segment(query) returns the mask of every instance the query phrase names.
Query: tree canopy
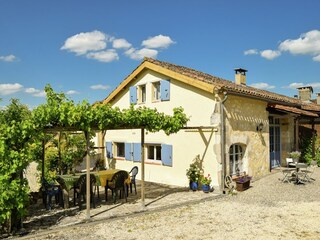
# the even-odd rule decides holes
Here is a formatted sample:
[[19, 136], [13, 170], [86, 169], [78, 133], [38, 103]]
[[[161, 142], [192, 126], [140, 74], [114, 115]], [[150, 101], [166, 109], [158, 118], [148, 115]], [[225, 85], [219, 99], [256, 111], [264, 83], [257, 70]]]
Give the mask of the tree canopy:
[[188, 119], [181, 107], [175, 108], [174, 107], [172, 116], [161, 113], [154, 109], [143, 107], [136, 108], [132, 105], [127, 109], [120, 110], [119, 108], [106, 104], [98, 104], [92, 105], [85, 101], [81, 103], [76, 104], [72, 101], [67, 99], [63, 93], [57, 94], [53, 90], [48, 84], [45, 89], [47, 96], [47, 103], [39, 106], [32, 113], [33, 121], [36, 128], [41, 129], [59, 128], [79, 130], [84, 131], [113, 129], [126, 128], [142, 128], [142, 127], [151, 132], [156, 132], [162, 130], [167, 134], [176, 133], [187, 123]]

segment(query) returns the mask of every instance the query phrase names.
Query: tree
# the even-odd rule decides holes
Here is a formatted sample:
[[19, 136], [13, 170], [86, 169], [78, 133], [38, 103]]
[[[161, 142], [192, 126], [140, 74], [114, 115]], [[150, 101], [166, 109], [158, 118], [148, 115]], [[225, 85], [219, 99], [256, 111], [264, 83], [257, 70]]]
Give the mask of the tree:
[[34, 131], [30, 117], [30, 112], [26, 106], [21, 104], [18, 99], [12, 99], [10, 105], [5, 109], [1, 111], [0, 124], [0, 223], [7, 222], [7, 227], [10, 232], [12, 223], [14, 228], [19, 227], [20, 219], [25, 213], [25, 207], [28, 201], [28, 190], [26, 181], [22, 176], [23, 171], [26, 167], [32, 154], [32, 150], [31, 146], [33, 142], [32, 138]]

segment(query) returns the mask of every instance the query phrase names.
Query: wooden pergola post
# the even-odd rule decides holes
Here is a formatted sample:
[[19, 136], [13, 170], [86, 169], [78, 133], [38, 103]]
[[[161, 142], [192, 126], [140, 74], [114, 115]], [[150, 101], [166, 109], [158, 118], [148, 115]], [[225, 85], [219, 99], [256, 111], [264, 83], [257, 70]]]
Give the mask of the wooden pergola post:
[[143, 126], [141, 129], [141, 203], [142, 209], [145, 209], [145, 181], [144, 183], [145, 177], [145, 153], [144, 149], [145, 135], [145, 130]]
[[86, 144], [86, 187], [86, 219], [90, 219], [90, 155], [89, 157], [90, 143], [89, 132], [87, 131], [85, 132]]

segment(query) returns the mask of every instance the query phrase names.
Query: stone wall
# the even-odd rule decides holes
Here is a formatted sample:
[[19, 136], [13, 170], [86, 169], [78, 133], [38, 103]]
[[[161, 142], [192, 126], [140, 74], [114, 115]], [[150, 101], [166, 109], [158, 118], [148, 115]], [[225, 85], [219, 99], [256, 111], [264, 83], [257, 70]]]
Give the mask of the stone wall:
[[[243, 170], [255, 177], [259, 177], [267, 174], [270, 168], [269, 157], [269, 137], [268, 116], [268, 112], [266, 111], [267, 103], [262, 101], [230, 95], [225, 103], [226, 117], [226, 149], [227, 175], [229, 171], [229, 154], [228, 150], [232, 144], [238, 144], [242, 146], [244, 152], [243, 161]], [[261, 122], [263, 125], [262, 131], [258, 131], [257, 127]]]

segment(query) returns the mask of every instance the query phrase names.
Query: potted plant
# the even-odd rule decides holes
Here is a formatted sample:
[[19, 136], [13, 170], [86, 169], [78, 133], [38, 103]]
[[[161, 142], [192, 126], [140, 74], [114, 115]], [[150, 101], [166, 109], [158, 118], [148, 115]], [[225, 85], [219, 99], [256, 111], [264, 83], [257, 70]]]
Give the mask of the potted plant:
[[243, 176], [242, 176], [236, 179], [236, 190], [239, 191], [243, 191], [249, 188], [250, 186], [250, 182], [252, 178], [251, 176], [245, 175]]
[[210, 174], [206, 175], [208, 176], [203, 176], [201, 179], [202, 188], [203, 192], [208, 193], [210, 190], [210, 184], [212, 180]]
[[196, 191], [198, 188], [198, 183], [200, 176], [200, 169], [196, 163], [195, 161], [193, 164], [192, 162], [187, 170], [186, 169], [186, 174], [189, 180], [190, 188], [191, 189], [194, 191]]
[[293, 151], [289, 153], [290, 159], [291, 157], [296, 164], [298, 162], [301, 155], [301, 152], [297, 151]]

